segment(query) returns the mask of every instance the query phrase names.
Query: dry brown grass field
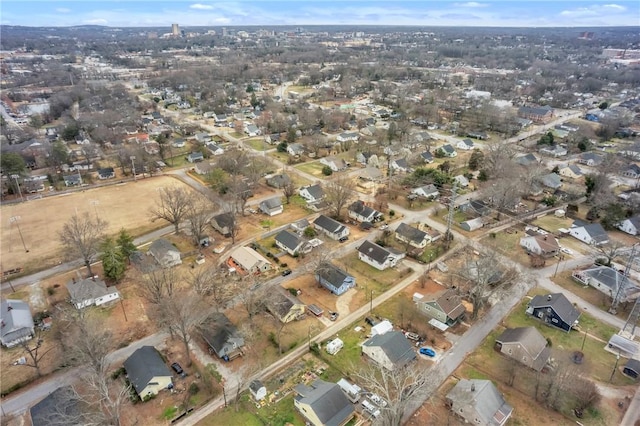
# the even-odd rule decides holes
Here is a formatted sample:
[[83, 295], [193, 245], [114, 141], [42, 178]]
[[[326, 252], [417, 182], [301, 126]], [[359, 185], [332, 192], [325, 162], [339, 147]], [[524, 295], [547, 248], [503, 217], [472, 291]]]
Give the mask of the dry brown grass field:
[[[157, 195], [157, 188], [184, 184], [173, 178], [165, 176], [159, 176], [131, 182], [48, 197], [0, 207], [0, 249], [3, 270], [22, 267], [26, 272], [43, 269], [65, 260], [58, 234], [67, 220], [75, 213], [95, 215], [108, 222], [107, 234], [115, 234], [123, 228], [133, 235], [138, 236], [168, 224], [164, 221], [150, 222], [149, 208], [154, 205]], [[20, 232], [25, 246], [30, 252], [26, 253], [21, 239]]]

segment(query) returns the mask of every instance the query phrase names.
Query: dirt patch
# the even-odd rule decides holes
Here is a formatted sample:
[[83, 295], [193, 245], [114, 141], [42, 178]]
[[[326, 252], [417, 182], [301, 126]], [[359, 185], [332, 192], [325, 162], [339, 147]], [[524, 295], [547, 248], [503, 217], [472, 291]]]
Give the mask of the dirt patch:
[[[95, 215], [108, 222], [107, 234], [115, 234], [123, 228], [129, 230], [132, 235], [137, 236], [166, 225], [161, 221], [151, 223], [148, 212], [155, 202], [157, 188], [175, 185], [189, 187], [170, 177], [159, 176], [127, 183], [91, 189], [33, 200], [23, 203], [0, 206], [0, 214], [4, 217], [19, 217], [17, 222], [12, 223], [7, 219], [0, 224], [0, 237], [2, 241], [2, 266], [6, 269], [22, 267], [26, 272], [43, 269], [63, 261], [61, 245], [57, 236], [66, 221], [75, 213]], [[25, 254], [22, 239], [29, 251]]]

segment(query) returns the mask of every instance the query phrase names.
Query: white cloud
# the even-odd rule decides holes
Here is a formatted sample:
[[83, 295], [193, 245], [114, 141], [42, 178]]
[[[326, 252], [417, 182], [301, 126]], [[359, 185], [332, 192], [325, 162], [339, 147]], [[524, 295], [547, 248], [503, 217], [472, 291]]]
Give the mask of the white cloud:
[[61, 13], [67, 13], [71, 12], [71, 9], [65, 8], [55, 8], [56, 12]]
[[607, 4], [603, 5], [595, 5], [587, 7], [582, 7], [574, 9], [566, 10], [560, 12], [560, 16], [575, 18], [601, 16], [604, 14], [616, 14], [625, 12], [628, 9], [624, 6], [615, 4]]
[[84, 24], [91, 25], [107, 25], [108, 23], [107, 19], [97, 18], [95, 19], [87, 19], [83, 21]]
[[210, 5], [198, 3], [188, 6], [192, 9], [203, 10], [209, 10], [213, 9], [213, 6], [211, 5]]
[[482, 3], [471, 1], [472, 2], [460, 3], [455, 3], [454, 6], [462, 8], [480, 8], [487, 7], [490, 5], [487, 3]]

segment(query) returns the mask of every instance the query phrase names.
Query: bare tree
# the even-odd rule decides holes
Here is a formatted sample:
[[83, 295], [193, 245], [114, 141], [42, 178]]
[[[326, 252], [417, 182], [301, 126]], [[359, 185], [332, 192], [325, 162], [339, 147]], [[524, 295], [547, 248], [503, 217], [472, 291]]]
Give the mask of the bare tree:
[[[35, 369], [38, 377], [42, 376], [40, 368], [42, 359], [55, 347], [50, 344], [47, 348], [43, 348], [44, 340], [42, 336], [43, 330], [37, 329], [33, 340], [24, 340], [20, 342], [20, 345], [28, 355], [26, 363], [20, 364]], [[36, 344], [32, 344], [34, 340]]]
[[199, 246], [201, 240], [206, 234], [206, 230], [209, 225], [210, 213], [212, 206], [208, 199], [201, 197], [194, 197], [194, 198], [187, 215], [187, 219], [194, 244]]
[[192, 193], [186, 188], [179, 186], [173, 186], [165, 188], [159, 188], [159, 197], [156, 201], [156, 206], [150, 209], [152, 220], [163, 219], [174, 225], [175, 233], [179, 233], [179, 225], [189, 214], [191, 210], [194, 198]]
[[606, 265], [610, 266], [615, 258], [620, 255], [625, 246], [621, 243], [617, 241], [613, 241], [606, 244], [597, 247], [598, 251], [606, 260]]
[[205, 268], [200, 268], [192, 270], [188, 280], [195, 291], [202, 296], [208, 296], [212, 300], [217, 311], [221, 309], [231, 300], [235, 293], [237, 287], [236, 282], [225, 277], [223, 275], [218, 268], [212, 266]]
[[401, 368], [397, 368], [392, 371], [373, 365], [357, 370], [354, 374], [366, 389], [382, 397], [387, 403], [386, 407], [381, 408], [381, 416], [375, 420], [377, 424], [392, 426], [402, 424], [404, 416], [413, 403], [422, 399], [434, 385], [434, 380], [430, 375], [430, 370], [413, 363]]
[[260, 288], [261, 284], [262, 284], [256, 276], [249, 276], [246, 281], [242, 283], [241, 287], [238, 294], [239, 298], [248, 314], [250, 323], [252, 322], [255, 315], [262, 310], [264, 293]]
[[139, 287], [140, 294], [151, 303], [157, 305], [161, 304], [164, 299], [171, 298], [176, 290], [180, 278], [174, 268], [165, 268], [156, 270], [144, 276], [141, 281]]
[[343, 175], [331, 181], [325, 186], [324, 191], [327, 202], [331, 208], [333, 214], [336, 218], [340, 219], [343, 209], [351, 198], [353, 197], [353, 193], [355, 186], [355, 181], [347, 175]]
[[295, 184], [291, 181], [287, 182], [287, 184], [286, 182], [282, 188], [283, 194], [286, 200], [286, 203], [289, 204], [290, 202], [291, 197], [293, 197], [296, 193], [296, 188]]
[[88, 272], [89, 276], [93, 276], [91, 264], [95, 259], [99, 245], [105, 230], [109, 226], [107, 222], [97, 217], [94, 218], [85, 212], [81, 217], [75, 214], [64, 224], [63, 229], [58, 233], [60, 240], [67, 250], [68, 256], [81, 257]]
[[190, 354], [189, 343], [191, 340], [190, 334], [194, 328], [201, 324], [206, 319], [210, 312], [208, 307], [204, 302], [201, 296], [193, 292], [186, 291], [181, 293], [180, 297], [169, 297], [164, 299], [158, 307], [162, 323], [179, 337], [184, 346], [187, 367], [192, 363]]
[[574, 396], [576, 406], [575, 409], [577, 413], [581, 413], [585, 410], [598, 404], [601, 398], [601, 396], [595, 383], [581, 376], [575, 375], [569, 383], [569, 387], [568, 392]]

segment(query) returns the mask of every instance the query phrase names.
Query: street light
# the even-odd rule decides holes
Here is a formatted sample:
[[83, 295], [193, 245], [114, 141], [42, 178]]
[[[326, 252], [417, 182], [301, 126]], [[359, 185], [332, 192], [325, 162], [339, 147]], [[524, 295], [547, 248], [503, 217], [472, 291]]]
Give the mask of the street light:
[[23, 247], [26, 253], [30, 252], [29, 251], [26, 246], [19, 224], [19, 220], [21, 219], [21, 216], [13, 216], [9, 218], [10, 222], [11, 223], [15, 223], [18, 229], [19, 234], [23, 245]]
[[615, 372], [618, 366], [618, 364], [620, 357], [620, 350], [619, 350], [617, 355], [616, 356], [616, 362], [612, 371], [611, 374], [609, 381], [611, 383], [613, 379]]

